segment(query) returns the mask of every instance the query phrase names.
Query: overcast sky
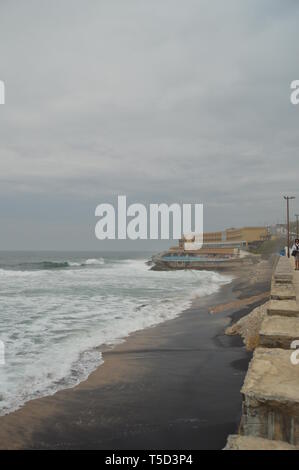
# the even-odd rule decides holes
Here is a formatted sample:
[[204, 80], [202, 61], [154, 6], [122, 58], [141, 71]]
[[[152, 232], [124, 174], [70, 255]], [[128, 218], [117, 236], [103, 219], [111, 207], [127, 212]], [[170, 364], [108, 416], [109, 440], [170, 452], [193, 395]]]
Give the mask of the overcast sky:
[[[299, 213], [299, 108], [290, 104], [290, 82], [299, 78], [299, 44], [298, 37], [299, 9], [297, 0], [80, 0], [0, 0], [0, 79], [6, 83], [6, 104], [0, 107], [0, 249], [131, 249], [133, 243], [101, 242], [94, 237], [95, 207], [102, 202], [114, 202], [118, 194], [126, 194], [130, 202], [195, 202], [204, 204], [204, 229], [211, 230], [232, 226], [265, 224], [283, 220], [283, 193], [298, 196], [292, 210]], [[142, 248], [155, 249], [159, 245], [143, 243]]]

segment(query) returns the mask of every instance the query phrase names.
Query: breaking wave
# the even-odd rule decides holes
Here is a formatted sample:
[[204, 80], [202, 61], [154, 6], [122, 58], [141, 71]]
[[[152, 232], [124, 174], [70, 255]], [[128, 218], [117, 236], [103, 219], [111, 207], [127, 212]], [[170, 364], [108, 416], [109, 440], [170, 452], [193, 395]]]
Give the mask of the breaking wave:
[[0, 272], [11, 271], [22, 271], [45, 270], [53, 270], [70, 268], [74, 267], [95, 266], [103, 265], [105, 262], [103, 258], [98, 259], [89, 259], [82, 261], [77, 262], [67, 261], [49, 261], [29, 262], [21, 263], [13, 265], [6, 265], [1, 267]]
[[112, 257], [86, 259], [64, 253], [62, 261], [15, 260], [14, 265], [7, 263], [4, 270], [2, 261], [0, 268], [1, 281], [0, 286], [1, 305], [0, 314], [0, 338], [5, 344], [5, 365], [1, 367], [0, 396], [0, 416], [18, 408], [31, 399], [52, 394], [61, 389], [71, 387], [83, 380], [98, 366], [104, 362], [100, 351], [103, 344], [113, 345], [122, 341], [131, 333], [174, 318], [191, 305], [192, 298], [216, 292], [223, 284], [230, 282], [231, 278], [213, 272], [175, 271], [156, 272], [149, 269], [145, 259], [119, 259]]

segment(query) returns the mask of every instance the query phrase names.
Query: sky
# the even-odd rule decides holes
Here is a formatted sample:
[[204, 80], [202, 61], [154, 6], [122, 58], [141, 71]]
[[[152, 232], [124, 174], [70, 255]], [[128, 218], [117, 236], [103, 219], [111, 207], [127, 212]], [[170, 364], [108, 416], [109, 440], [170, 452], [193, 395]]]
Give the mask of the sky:
[[204, 231], [236, 226], [268, 224], [284, 221], [284, 193], [298, 196], [291, 206], [292, 213], [299, 213], [298, 157], [299, 137], [299, 107], [290, 104], [290, 83], [299, 77], [299, 44], [298, 40], [299, 6], [296, 0], [153, 0], [26, 0], [0, 0], [0, 79], [5, 82], [6, 102], [0, 108], [0, 250], [71, 250], [142, 249], [155, 250], [166, 245], [160, 242], [98, 241], [93, 233], [96, 224], [95, 209], [99, 203], [115, 203], [118, 195], [126, 195], [130, 203], [204, 203]]

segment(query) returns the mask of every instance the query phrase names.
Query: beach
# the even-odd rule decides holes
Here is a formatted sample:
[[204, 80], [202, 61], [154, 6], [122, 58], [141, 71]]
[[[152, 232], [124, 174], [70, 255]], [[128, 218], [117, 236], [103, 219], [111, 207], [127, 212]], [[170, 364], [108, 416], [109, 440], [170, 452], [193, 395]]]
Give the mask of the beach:
[[228, 435], [237, 432], [241, 411], [241, 389], [251, 355], [245, 348], [240, 337], [225, 336], [224, 331], [230, 324], [248, 313], [254, 308], [265, 301], [261, 295], [269, 290], [272, 264], [263, 262], [234, 273], [234, 280], [213, 294], [194, 299], [191, 307], [175, 318], [155, 326], [130, 334], [126, 340], [117, 346], [102, 348], [104, 363], [89, 375], [88, 379], [73, 388], [59, 391], [53, 395], [29, 401], [22, 408], [0, 418], [0, 449], [217, 449], [224, 448]]

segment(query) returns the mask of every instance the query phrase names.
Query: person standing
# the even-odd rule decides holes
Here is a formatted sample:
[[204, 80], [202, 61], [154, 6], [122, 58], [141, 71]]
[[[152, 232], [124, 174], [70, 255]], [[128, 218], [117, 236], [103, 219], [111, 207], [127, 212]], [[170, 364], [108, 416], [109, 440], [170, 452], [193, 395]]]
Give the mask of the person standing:
[[295, 239], [294, 245], [293, 245], [291, 253], [295, 258], [295, 270], [299, 270], [299, 239]]

